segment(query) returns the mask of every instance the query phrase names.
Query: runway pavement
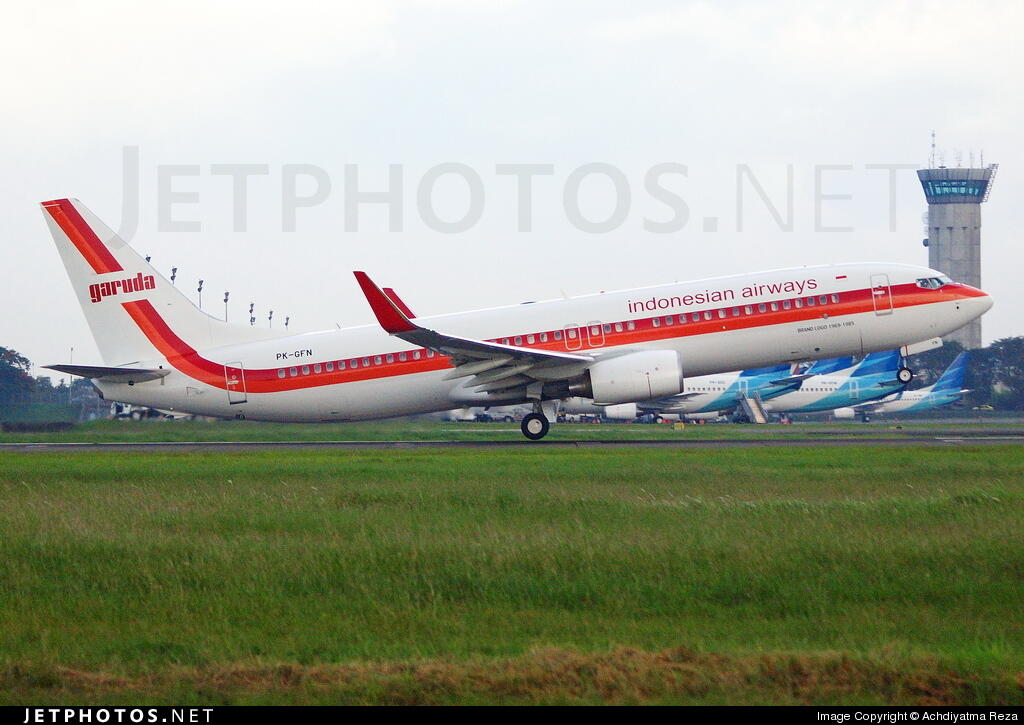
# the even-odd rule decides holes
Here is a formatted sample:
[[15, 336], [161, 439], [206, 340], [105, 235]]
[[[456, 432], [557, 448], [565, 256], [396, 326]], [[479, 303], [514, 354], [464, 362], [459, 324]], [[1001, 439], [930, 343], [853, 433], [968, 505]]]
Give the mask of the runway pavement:
[[993, 434], [987, 431], [979, 434], [947, 433], [924, 435], [919, 433], [903, 436], [827, 436], [772, 438], [735, 438], [711, 440], [551, 440], [535, 442], [524, 440], [497, 441], [326, 441], [168, 442], [144, 442], [8, 443], [0, 444], [0, 452], [25, 453], [56, 452], [66, 453], [99, 452], [129, 453], [222, 451], [235, 452], [266, 450], [340, 450], [395, 449], [404, 450], [450, 448], [461, 449], [566, 448], [668, 448], [691, 449], [815, 447], [824, 448], [859, 446], [884, 447], [935, 447], [967, 445], [1000, 445], [1024, 443], [1024, 433]]

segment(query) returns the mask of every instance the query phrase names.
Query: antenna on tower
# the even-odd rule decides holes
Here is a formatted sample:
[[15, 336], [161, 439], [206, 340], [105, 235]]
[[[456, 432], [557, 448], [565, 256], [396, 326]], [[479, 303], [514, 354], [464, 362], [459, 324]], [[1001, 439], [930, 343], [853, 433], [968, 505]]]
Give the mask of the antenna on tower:
[[934, 129], [931, 132], [931, 145], [930, 164], [930, 168], [935, 168], [936, 160], [936, 135]]

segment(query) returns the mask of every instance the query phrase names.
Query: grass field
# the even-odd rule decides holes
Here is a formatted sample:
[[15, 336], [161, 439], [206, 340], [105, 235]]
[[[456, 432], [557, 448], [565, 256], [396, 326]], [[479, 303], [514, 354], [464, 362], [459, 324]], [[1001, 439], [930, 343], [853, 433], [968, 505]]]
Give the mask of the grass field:
[[[326, 441], [523, 441], [519, 423], [485, 423], [418, 420], [359, 423], [295, 424], [237, 422], [157, 421], [153, 422], [97, 421], [78, 425], [68, 432], [0, 433], [0, 443], [39, 442], [93, 442]], [[1019, 429], [1023, 426], [1015, 420], [1010, 422], [980, 421], [975, 423], [897, 422], [858, 423], [741, 425], [687, 424], [683, 430], [675, 430], [672, 425], [612, 424], [553, 424], [547, 440], [709, 440], [727, 438], [872, 436], [895, 437], [952, 430], [972, 430], [988, 432]]]
[[192, 703], [949, 703], [1024, 704], [1024, 545], [1024, 450], [1018, 446], [944, 448], [808, 448], [703, 450], [567, 449], [256, 452], [252, 453], [0, 454], [0, 704], [151, 702]]

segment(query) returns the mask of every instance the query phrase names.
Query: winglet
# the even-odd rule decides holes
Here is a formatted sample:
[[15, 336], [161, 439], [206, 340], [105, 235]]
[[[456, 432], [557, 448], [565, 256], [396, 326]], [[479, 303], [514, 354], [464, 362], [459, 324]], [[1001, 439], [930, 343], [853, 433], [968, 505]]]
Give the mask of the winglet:
[[371, 280], [365, 272], [355, 270], [353, 273], [379, 323], [384, 330], [390, 334], [396, 334], [414, 331], [418, 329], [409, 319], [403, 310]]
[[387, 287], [383, 288], [384, 293], [405, 316], [411, 320], [415, 318], [416, 316], [406, 304], [401, 299], [394, 290], [393, 288]]

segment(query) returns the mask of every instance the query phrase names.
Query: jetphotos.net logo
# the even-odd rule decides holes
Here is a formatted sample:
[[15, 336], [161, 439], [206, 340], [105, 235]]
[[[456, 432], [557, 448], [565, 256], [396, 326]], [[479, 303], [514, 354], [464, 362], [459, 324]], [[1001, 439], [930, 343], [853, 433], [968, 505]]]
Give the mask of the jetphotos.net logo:
[[92, 303], [98, 303], [104, 298], [124, 293], [131, 293], [155, 289], [155, 280], [153, 275], [144, 275], [140, 272], [135, 277], [119, 280], [114, 280], [90, 285], [88, 289], [90, 297]]

